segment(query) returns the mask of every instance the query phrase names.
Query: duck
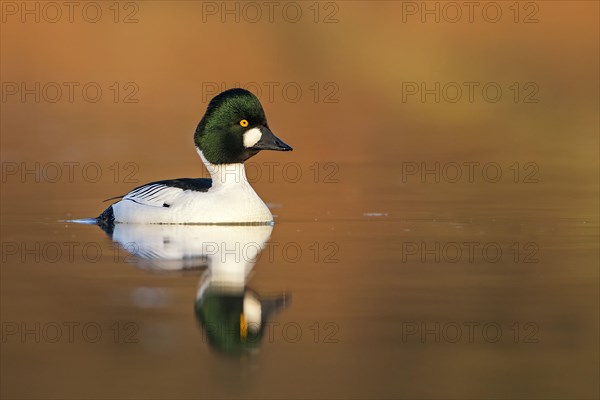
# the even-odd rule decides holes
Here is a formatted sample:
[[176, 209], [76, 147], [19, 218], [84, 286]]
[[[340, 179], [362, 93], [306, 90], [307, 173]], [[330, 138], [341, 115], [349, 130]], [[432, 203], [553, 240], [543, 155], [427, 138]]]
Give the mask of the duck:
[[273, 216], [269, 209], [252, 187], [247, 179], [244, 162], [264, 150], [283, 151], [293, 151], [292, 147], [285, 143], [272, 132], [267, 121], [264, 110], [258, 98], [246, 89], [234, 88], [222, 92], [211, 99], [204, 115], [194, 132], [194, 142], [196, 150], [210, 174], [210, 178], [183, 178], [155, 181], [135, 188], [125, 195], [114, 197], [105, 201], [120, 199], [112, 204], [96, 218], [96, 223], [101, 226], [112, 226], [117, 223], [167, 224], [273, 224]]

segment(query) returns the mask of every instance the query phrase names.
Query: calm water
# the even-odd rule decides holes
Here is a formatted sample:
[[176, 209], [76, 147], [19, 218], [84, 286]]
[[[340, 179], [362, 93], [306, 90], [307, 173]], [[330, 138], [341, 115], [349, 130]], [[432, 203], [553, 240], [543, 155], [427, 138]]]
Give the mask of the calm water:
[[[277, 15], [269, 21], [267, 2], [156, 1], [75, 3], [73, 22], [66, 2], [3, 2], [0, 41], [2, 89], [0, 116], [0, 243], [0, 397], [8, 399], [80, 399], [263, 398], [280, 399], [463, 398], [482, 399], [599, 398], [599, 99], [599, 1], [466, 2], [340, 1], [273, 3]], [[243, 86], [258, 94], [274, 133], [295, 149], [292, 153], [264, 152], [253, 158], [247, 176], [276, 216], [273, 227], [119, 226], [107, 233], [96, 226], [63, 221], [98, 216], [108, 204], [101, 201], [153, 180], [201, 176], [203, 167], [192, 146], [192, 135], [211, 97], [221, 89]], [[303, 19], [292, 22], [281, 14], [293, 15], [299, 5]], [[99, 4], [102, 14], [100, 21], [87, 21]], [[260, 2], [262, 20], [248, 22]], [[241, 19], [227, 11], [234, 7], [244, 13]], [[102, 98], [92, 98], [95, 87], [102, 90]]]
[[[575, 185], [549, 168], [535, 185], [509, 181], [448, 184], [402, 180], [398, 165], [340, 164], [337, 182], [272, 182], [282, 189], [268, 191], [261, 181], [257, 185], [277, 216], [274, 227], [119, 226], [109, 235], [96, 226], [59, 222], [64, 219], [94, 216], [106, 205], [99, 202], [116, 191], [110, 183], [94, 185], [93, 190], [107, 194], [99, 197], [68, 185], [13, 185], [11, 193], [4, 191], [2, 206], [2, 395], [8, 398], [263, 398], [534, 397], [594, 397], [598, 387], [598, 240], [597, 185]], [[50, 201], [41, 201], [28, 190], [50, 193]]]

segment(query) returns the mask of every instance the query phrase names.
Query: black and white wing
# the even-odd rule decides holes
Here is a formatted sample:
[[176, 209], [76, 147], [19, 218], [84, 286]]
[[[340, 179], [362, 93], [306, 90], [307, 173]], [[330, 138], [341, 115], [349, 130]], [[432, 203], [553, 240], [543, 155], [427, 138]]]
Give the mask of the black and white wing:
[[[207, 192], [212, 185], [212, 180], [205, 178], [178, 178], [180, 179], [166, 180], [149, 183], [136, 188], [123, 196], [121, 201], [131, 201], [143, 205], [155, 207], [170, 207], [173, 202], [185, 191]], [[118, 197], [109, 200], [120, 198]]]

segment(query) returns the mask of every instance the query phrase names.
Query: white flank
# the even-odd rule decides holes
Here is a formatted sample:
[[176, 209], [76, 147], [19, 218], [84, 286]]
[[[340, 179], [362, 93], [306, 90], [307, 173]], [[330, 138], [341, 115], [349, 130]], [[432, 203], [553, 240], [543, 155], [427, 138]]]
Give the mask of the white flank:
[[[127, 196], [121, 201], [112, 205], [116, 222], [131, 223], [193, 224], [236, 223], [268, 223], [273, 221], [273, 217], [269, 209], [256, 193], [248, 181], [243, 163], [223, 164], [210, 164], [199, 149], [199, 154], [206, 166], [212, 178], [212, 187], [206, 192], [201, 192], [168, 187], [152, 194], [151, 198], [140, 200], [135, 195]], [[169, 207], [162, 206], [165, 202]]]

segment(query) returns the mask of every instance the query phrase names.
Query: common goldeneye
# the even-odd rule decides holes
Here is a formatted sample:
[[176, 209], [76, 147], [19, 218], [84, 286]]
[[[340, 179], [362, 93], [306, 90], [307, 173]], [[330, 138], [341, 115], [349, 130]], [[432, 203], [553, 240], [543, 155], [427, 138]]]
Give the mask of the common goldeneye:
[[292, 151], [292, 148], [274, 135], [269, 128], [263, 108], [256, 96], [247, 90], [237, 88], [222, 92], [211, 100], [204, 116], [198, 125], [194, 136], [194, 140], [197, 151], [209, 171], [211, 178], [185, 178], [157, 181], [135, 188], [126, 195], [113, 198], [108, 200], [122, 199], [107, 208], [95, 221], [101, 225], [110, 225], [114, 223], [203, 224], [271, 223], [274, 219], [269, 209], [252, 188], [246, 177], [244, 162], [262, 150]]

